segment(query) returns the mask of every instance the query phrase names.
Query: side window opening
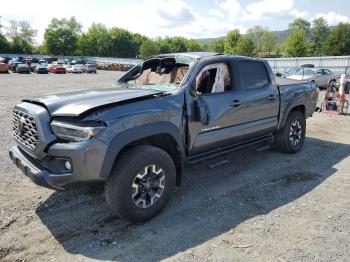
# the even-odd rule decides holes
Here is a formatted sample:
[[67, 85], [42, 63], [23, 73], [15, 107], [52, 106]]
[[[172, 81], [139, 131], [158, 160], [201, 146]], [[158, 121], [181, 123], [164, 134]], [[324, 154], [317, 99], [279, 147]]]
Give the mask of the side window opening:
[[231, 79], [227, 64], [221, 63], [219, 64], [214, 64], [204, 67], [198, 75], [196, 79], [196, 90], [198, 94], [205, 94], [218, 93], [227, 91], [231, 91]]
[[331, 72], [329, 70], [325, 69], [323, 71], [325, 76], [326, 75], [331, 75]]
[[262, 62], [252, 61], [241, 61], [240, 63], [239, 61], [242, 80], [243, 87], [247, 90], [263, 88], [269, 83], [269, 77], [266, 70], [265, 66]]

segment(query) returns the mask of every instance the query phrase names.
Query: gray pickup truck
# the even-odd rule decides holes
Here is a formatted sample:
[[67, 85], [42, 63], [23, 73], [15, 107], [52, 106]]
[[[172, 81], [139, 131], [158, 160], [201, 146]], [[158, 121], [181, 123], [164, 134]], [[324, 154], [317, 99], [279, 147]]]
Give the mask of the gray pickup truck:
[[312, 116], [316, 106], [318, 91], [314, 83], [307, 83], [284, 80], [280, 83], [276, 81], [268, 63], [263, 60], [236, 56], [217, 55], [210, 53], [183, 53], [156, 56], [133, 68], [117, 81], [112, 88], [49, 95], [41, 98], [25, 99], [13, 109], [13, 134], [16, 144], [9, 153], [14, 163], [36, 184], [58, 190], [66, 189], [80, 183], [105, 183], [105, 195], [107, 203], [112, 212], [124, 219], [135, 222], [145, 221], [153, 217], [161, 211], [170, 199], [175, 185], [180, 185], [183, 167], [187, 164], [195, 163], [255, 144], [272, 143], [284, 153], [296, 153], [302, 148], [306, 130], [306, 118]]

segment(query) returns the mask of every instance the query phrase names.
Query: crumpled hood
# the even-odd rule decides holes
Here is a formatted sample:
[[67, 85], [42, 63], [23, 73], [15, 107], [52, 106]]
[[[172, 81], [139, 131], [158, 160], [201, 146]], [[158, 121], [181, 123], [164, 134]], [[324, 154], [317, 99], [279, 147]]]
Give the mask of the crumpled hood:
[[162, 93], [161, 91], [140, 89], [122, 88], [107, 88], [109, 89], [88, 90], [57, 94], [48, 95], [40, 98], [26, 99], [22, 101], [29, 102], [44, 106], [49, 112], [51, 116], [69, 116], [71, 117], [78, 116], [88, 111], [103, 107], [109, 105], [127, 101], [131, 102], [141, 98], [143, 99], [149, 97], [149, 98]]

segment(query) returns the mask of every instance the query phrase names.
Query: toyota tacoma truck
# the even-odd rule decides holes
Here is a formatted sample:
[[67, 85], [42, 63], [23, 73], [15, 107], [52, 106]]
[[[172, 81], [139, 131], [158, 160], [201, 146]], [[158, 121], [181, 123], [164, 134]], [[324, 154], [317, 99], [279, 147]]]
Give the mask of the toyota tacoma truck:
[[195, 163], [255, 144], [269, 143], [275, 145], [280, 151], [292, 154], [298, 152], [303, 146], [306, 129], [306, 118], [311, 117], [315, 109], [318, 96], [318, 90], [314, 83], [307, 83], [284, 79], [276, 80], [267, 62], [263, 60], [236, 56], [218, 55], [211, 53], [181, 53], [155, 56], [134, 67], [124, 75], [110, 88], [48, 95], [40, 98], [25, 99], [13, 109], [13, 134], [16, 144], [9, 152], [10, 157], [18, 168], [36, 184], [56, 190], [68, 189], [77, 184], [103, 182], [105, 186], [105, 199], [111, 211], [121, 218], [134, 222], [146, 221], [159, 213], [169, 201], [175, 186], [179, 186], [185, 165]]

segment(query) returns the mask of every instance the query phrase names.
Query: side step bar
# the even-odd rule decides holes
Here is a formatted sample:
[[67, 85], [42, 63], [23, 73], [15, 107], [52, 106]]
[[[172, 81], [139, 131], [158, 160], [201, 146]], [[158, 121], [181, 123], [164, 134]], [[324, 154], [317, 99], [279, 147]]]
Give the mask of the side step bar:
[[186, 159], [186, 163], [190, 164], [194, 164], [203, 161], [217, 157], [228, 153], [246, 148], [257, 144], [262, 143], [273, 144], [274, 142], [274, 137], [271, 133], [271, 135], [261, 137], [249, 140], [248, 140], [244, 142], [221, 148], [197, 155], [192, 156]]

